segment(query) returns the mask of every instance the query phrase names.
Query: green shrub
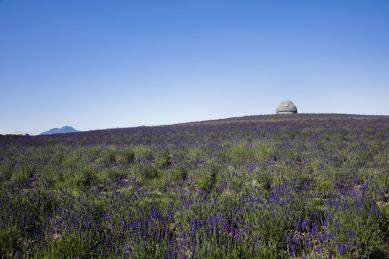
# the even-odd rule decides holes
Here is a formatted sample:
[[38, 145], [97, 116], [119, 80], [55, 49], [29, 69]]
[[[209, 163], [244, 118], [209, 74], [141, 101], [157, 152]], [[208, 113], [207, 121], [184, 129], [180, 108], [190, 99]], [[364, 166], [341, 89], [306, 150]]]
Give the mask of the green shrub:
[[135, 171], [136, 175], [140, 176], [140, 178], [146, 180], [150, 180], [158, 178], [159, 175], [157, 169], [152, 166], [148, 165], [139, 165], [136, 169]]
[[117, 161], [116, 155], [116, 151], [111, 149], [105, 154], [105, 161], [109, 163], [116, 163]]
[[135, 156], [135, 152], [131, 149], [128, 148], [121, 151], [121, 157], [124, 161], [124, 162], [128, 164], [128, 163], [132, 163], [134, 160]]
[[257, 141], [253, 143], [253, 148], [254, 158], [258, 160], [264, 160], [271, 156], [276, 154], [277, 150], [273, 143], [271, 142], [270, 142]]
[[137, 159], [139, 158], [148, 159], [152, 158], [152, 148], [148, 146], [138, 145], [140, 146], [135, 146], [133, 149], [135, 158]]
[[182, 167], [178, 167], [178, 168], [173, 169], [172, 173], [173, 175], [173, 179], [177, 180], [181, 180], [183, 181], [187, 180], [188, 176], [188, 170], [186, 168]]
[[96, 174], [96, 173], [89, 169], [85, 169], [80, 172], [80, 175], [77, 181], [77, 186], [81, 188], [89, 189], [91, 187], [100, 183], [100, 182]]
[[156, 162], [159, 168], [164, 169], [165, 169], [171, 166], [171, 157], [168, 152], [169, 151], [163, 150], [159, 152], [158, 152], [156, 156]]
[[94, 258], [95, 254], [93, 249], [93, 245], [98, 241], [96, 240], [90, 240], [83, 238], [79, 235], [73, 233], [71, 234], [64, 233], [63, 235], [59, 235], [55, 240], [51, 242], [49, 247], [46, 252], [43, 256], [45, 258], [72, 258], [87, 259]]
[[20, 234], [17, 228], [10, 226], [12, 227], [8, 227], [0, 229], [0, 252], [1, 258], [16, 258], [16, 254], [20, 254], [23, 250], [22, 245], [18, 242], [20, 238]]
[[204, 157], [204, 151], [202, 149], [198, 148], [191, 148], [190, 150], [189, 148], [187, 155], [190, 160], [196, 160], [203, 159]]

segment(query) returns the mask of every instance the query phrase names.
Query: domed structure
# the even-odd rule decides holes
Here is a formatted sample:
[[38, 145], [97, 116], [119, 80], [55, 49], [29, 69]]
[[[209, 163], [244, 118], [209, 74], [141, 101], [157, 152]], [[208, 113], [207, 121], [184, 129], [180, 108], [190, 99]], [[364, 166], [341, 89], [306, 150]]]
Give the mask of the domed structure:
[[287, 100], [286, 100], [282, 102], [277, 106], [276, 113], [279, 114], [297, 114], [297, 108], [291, 101]]

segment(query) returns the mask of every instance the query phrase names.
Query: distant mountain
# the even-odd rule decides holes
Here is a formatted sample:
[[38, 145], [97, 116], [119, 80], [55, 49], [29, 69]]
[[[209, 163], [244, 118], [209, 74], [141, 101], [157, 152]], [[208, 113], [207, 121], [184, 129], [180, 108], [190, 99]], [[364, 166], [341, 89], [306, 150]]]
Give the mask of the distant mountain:
[[54, 128], [48, 131], [44, 132], [38, 135], [48, 135], [55, 134], [66, 133], [79, 132], [79, 131], [70, 126], [65, 126], [61, 128]]

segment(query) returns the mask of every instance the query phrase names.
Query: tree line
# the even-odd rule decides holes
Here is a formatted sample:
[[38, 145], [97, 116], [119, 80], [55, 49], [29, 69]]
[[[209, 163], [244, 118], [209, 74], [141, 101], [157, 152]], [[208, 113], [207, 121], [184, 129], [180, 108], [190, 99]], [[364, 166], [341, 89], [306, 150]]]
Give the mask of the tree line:
[[21, 134], [4, 134], [6, 135], [0, 134], [0, 139], [3, 138], [12, 138], [27, 137], [31, 135], [28, 134], [23, 134], [25, 135]]

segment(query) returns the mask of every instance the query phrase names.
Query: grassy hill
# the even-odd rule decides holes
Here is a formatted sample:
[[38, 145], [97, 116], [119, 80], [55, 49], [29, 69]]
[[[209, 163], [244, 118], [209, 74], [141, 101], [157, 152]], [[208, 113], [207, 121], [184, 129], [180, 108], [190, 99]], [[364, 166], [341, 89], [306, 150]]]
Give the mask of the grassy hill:
[[8, 258], [77, 258], [302, 258], [387, 258], [386, 234], [389, 229], [389, 116], [374, 116], [331, 114], [296, 114], [251, 116], [171, 125], [101, 130], [45, 136], [34, 136], [12, 139], [0, 139], [0, 254]]

